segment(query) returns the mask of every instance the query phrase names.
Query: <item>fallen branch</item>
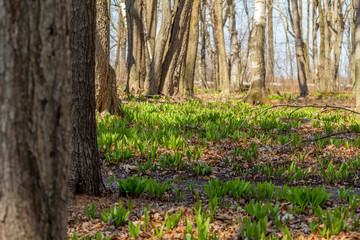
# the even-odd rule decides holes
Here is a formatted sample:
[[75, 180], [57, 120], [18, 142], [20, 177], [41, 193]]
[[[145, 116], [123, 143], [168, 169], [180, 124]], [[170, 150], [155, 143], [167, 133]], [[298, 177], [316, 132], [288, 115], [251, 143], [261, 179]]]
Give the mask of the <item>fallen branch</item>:
[[343, 132], [339, 132], [330, 134], [316, 138], [305, 140], [302, 141], [302, 143], [313, 142], [327, 138], [334, 136], [340, 135], [342, 134], [351, 133], [351, 131], [341, 131]]
[[189, 125], [185, 125], [185, 128], [193, 129], [198, 130], [203, 132], [207, 132], [205, 131], [207, 130], [199, 127]]

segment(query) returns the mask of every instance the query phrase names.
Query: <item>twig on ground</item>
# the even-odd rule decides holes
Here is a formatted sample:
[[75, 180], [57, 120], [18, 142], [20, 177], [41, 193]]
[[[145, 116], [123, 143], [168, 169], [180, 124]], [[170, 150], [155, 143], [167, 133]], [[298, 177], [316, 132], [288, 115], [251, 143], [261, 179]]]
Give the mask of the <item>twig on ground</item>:
[[193, 129], [198, 130], [203, 132], [207, 132], [205, 131], [207, 130], [199, 127], [189, 125], [185, 125], [185, 128]]

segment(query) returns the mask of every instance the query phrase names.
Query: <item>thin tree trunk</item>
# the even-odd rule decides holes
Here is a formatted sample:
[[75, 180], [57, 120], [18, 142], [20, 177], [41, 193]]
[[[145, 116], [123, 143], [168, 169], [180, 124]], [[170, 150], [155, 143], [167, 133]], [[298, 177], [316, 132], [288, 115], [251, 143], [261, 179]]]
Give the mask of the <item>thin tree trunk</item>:
[[314, 74], [314, 83], [315, 91], [320, 91], [320, 81], [319, 76], [318, 51], [317, 34], [319, 27], [319, 25], [316, 19], [317, 19], [317, 14], [318, 0], [313, 0], [312, 5], [313, 26], [313, 32], [312, 37], [313, 35], [313, 51], [312, 49], [313, 54]]
[[27, 239], [66, 239], [68, 192], [68, 179], [71, 161], [71, 87], [70, 66], [69, 24], [71, 1], [66, 0], [62, 1], [48, 0], [18, 1], [0, 0], [0, 105], [1, 126], [0, 131], [0, 239], [22, 240]]
[[207, 32], [206, 27], [206, 0], [201, 0], [201, 5], [200, 24], [201, 45], [200, 56], [200, 77], [204, 87], [207, 89], [208, 89], [207, 81], [206, 56], [206, 36]]
[[230, 37], [231, 39], [230, 61], [230, 85], [232, 90], [238, 91], [240, 88], [240, 73], [239, 64], [240, 66], [239, 48], [238, 33], [236, 27], [236, 18], [235, 2], [232, 0], [228, 0], [227, 3], [230, 10], [229, 23], [229, 31], [231, 35]]
[[121, 18], [120, 30], [121, 28], [120, 35], [120, 46], [121, 50], [120, 61], [120, 79], [122, 82], [127, 81], [128, 77], [127, 61], [126, 58], [127, 58], [126, 47], [127, 42], [128, 30], [126, 16], [126, 7], [124, 1], [125, 0], [121, 0], [119, 4], [119, 7], [121, 11], [119, 14], [121, 13], [122, 14], [118, 17]]
[[254, 7], [254, 15], [252, 36], [251, 47], [251, 85], [249, 91], [245, 97], [243, 101], [253, 104], [266, 104], [271, 103], [266, 91], [265, 84], [266, 67], [265, 64], [265, 38], [266, 16], [265, 11], [266, 7], [265, 0], [255, 0]]
[[95, 60], [96, 58], [95, 67], [95, 78], [96, 100], [96, 110], [99, 112], [108, 112], [111, 114], [123, 115], [121, 107], [121, 100], [117, 97], [116, 80], [116, 75], [114, 70], [109, 63], [109, 47], [110, 27], [107, 2], [106, 0], [97, 0], [96, 5], [97, 14], [96, 15], [96, 43]]
[[302, 39], [302, 34], [300, 24], [300, 18], [298, 10], [297, 0], [292, 0], [292, 7], [293, 27], [295, 35], [296, 53], [297, 70], [298, 74], [298, 80], [300, 91], [300, 97], [304, 97], [308, 95], [308, 90], [307, 85], [305, 61], [303, 44]]
[[360, 8], [357, 8], [356, 13], [355, 27], [354, 46], [354, 55], [355, 75], [355, 81], [357, 84], [355, 85], [356, 99], [356, 111], [360, 111], [360, 84], [358, 84], [360, 81]]
[[96, 106], [95, 97], [95, 45], [96, 23], [96, 5], [94, 1], [80, 0], [73, 0], [73, 5], [71, 15], [71, 25], [72, 71], [72, 94], [73, 120], [72, 143], [72, 162], [70, 180], [70, 194], [85, 194], [98, 196], [102, 191], [102, 180], [97, 140], [97, 128], [95, 116], [95, 110]]
[[216, 34], [218, 39], [217, 44], [218, 44], [219, 58], [220, 81], [222, 84], [222, 94], [229, 94], [230, 92], [230, 83], [229, 70], [229, 66], [227, 61], [225, 45], [225, 41], [223, 27], [222, 3], [222, 0], [214, 0], [214, 13], [215, 21], [217, 22], [216, 27]]
[[274, 58], [274, 47], [273, 28], [273, 0], [269, 0], [267, 4], [268, 10], [268, 68], [267, 72], [268, 80], [271, 84], [272, 83], [274, 82], [274, 63], [275, 59]]

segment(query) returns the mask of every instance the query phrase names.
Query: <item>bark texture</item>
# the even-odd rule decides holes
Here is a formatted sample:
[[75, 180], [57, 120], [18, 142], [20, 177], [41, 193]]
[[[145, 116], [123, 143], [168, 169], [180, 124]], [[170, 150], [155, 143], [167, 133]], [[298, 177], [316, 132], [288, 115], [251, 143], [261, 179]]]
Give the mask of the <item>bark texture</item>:
[[95, 116], [95, 109], [96, 105], [95, 98], [95, 44], [96, 22], [96, 5], [95, 1], [79, 0], [72, 0], [71, 25], [72, 73], [72, 94], [73, 120], [72, 143], [72, 162], [70, 178], [70, 190], [71, 194], [76, 194], [99, 195], [102, 191], [102, 178], [100, 170], [100, 161], [97, 142], [97, 128]]
[[109, 46], [110, 28], [110, 24], [108, 10], [107, 0], [97, 0], [96, 3], [96, 46], [95, 57], [96, 61], [95, 66], [95, 78], [96, 100], [96, 110], [99, 112], [109, 112], [110, 114], [123, 115], [121, 107], [121, 100], [117, 97], [116, 80], [116, 75], [114, 69], [110, 66], [109, 61]]
[[132, 1], [126, 1], [126, 8], [128, 27], [128, 56], [127, 60], [128, 66], [128, 77], [126, 91], [132, 93], [137, 93], [141, 91], [144, 84], [145, 78], [145, 49], [144, 34], [150, 34], [145, 29], [142, 22], [143, 8], [142, 9], [143, 0], [136, 0]]
[[236, 27], [236, 11], [235, 6], [236, 8], [235, 2], [232, 0], [227, 0], [227, 3], [229, 7], [230, 16], [229, 17], [229, 29], [231, 36], [231, 40], [230, 61], [230, 86], [232, 90], [238, 91], [240, 88], [240, 68], [239, 70], [240, 62], [240, 51], [239, 47], [240, 45], [238, 39], [238, 33]]
[[255, 0], [254, 19], [253, 23], [254, 25], [252, 33], [251, 50], [251, 85], [249, 91], [245, 97], [244, 96], [244, 101], [250, 104], [266, 104], [271, 103], [266, 91], [265, 84], [265, 76], [266, 72], [265, 59], [265, 28], [266, 24], [265, 9], [265, 0]]
[[356, 11], [355, 30], [355, 34], [354, 38], [355, 42], [354, 43], [355, 47], [354, 51], [354, 55], [355, 75], [355, 82], [357, 83], [356, 85], [355, 83], [356, 103], [356, 110], [359, 111], [360, 111], [360, 84], [358, 84], [360, 82], [360, 9], [359, 7]]
[[1, 118], [0, 129], [0, 239], [66, 239], [66, 229], [68, 189], [68, 178], [70, 166], [71, 146], [71, 98], [69, 29], [70, 1], [66, 0], [62, 1], [48, 0], [20, 1], [0, 0], [0, 114]]
[[179, 93], [179, 84], [181, 69], [185, 57], [187, 46], [187, 42], [189, 31], [189, 27], [191, 14], [192, 4], [193, 1], [189, 0], [184, 0], [179, 2], [179, 6], [176, 10], [175, 15], [174, 22], [172, 27], [170, 40], [168, 46], [168, 50], [166, 54], [165, 58], [163, 62], [162, 69], [161, 80], [159, 90], [160, 93], [169, 96], [175, 95]]
[[298, 75], [298, 80], [300, 91], [300, 97], [304, 97], [308, 95], [307, 81], [306, 70], [306, 64], [305, 60], [303, 44], [302, 39], [301, 22], [300, 24], [301, 19], [299, 14], [297, 0], [292, 0], [292, 6], [293, 24], [293, 28], [295, 36], [296, 54], [297, 69]]
[[274, 66], [275, 62], [274, 55], [274, 46], [273, 27], [273, 1], [275, 0], [269, 0], [267, 4], [268, 12], [268, 61], [267, 74], [267, 78], [270, 83], [273, 83], [274, 81]]
[[223, 27], [222, 0], [214, 0], [214, 16], [216, 23], [215, 33], [217, 36], [217, 41], [215, 41], [215, 45], [216, 43], [219, 55], [219, 69], [221, 86], [222, 90], [222, 94], [229, 94], [230, 92], [230, 86], [229, 67], [226, 56], [225, 41]]
[[194, 85], [195, 69], [197, 54], [199, 39], [199, 20], [200, 0], [194, 0], [193, 2], [189, 33], [186, 56], [183, 67], [183, 75], [181, 81], [180, 92], [184, 97], [188, 97], [193, 96], [194, 92]]

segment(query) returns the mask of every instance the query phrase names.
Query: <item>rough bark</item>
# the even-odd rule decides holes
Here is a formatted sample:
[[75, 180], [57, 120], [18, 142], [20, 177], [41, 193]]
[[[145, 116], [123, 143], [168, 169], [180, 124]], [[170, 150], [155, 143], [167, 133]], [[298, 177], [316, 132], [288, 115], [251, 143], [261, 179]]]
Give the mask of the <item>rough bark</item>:
[[202, 0], [201, 3], [200, 25], [201, 44], [200, 57], [200, 77], [204, 88], [208, 89], [207, 78], [207, 72], [206, 65], [207, 67], [206, 60], [206, 37], [207, 33], [206, 26], [206, 4], [207, 6], [206, 0]]
[[158, 94], [160, 82], [162, 71], [162, 65], [164, 57], [166, 47], [170, 33], [173, 21], [171, 11], [171, 5], [170, 1], [161, 1], [162, 11], [162, 19], [160, 29], [158, 35], [156, 39], [154, 50], [154, 55], [150, 66], [150, 70], [147, 74], [145, 81], [145, 87], [144, 85], [145, 90], [144, 95], [153, 95]]
[[193, 0], [192, 12], [191, 16], [189, 33], [188, 38], [187, 48], [185, 60], [183, 66], [183, 75], [180, 81], [180, 93], [185, 97], [189, 97], [193, 96], [194, 92], [194, 87], [195, 69], [199, 39], [199, 20], [200, 0]]
[[179, 1], [179, 6], [176, 11], [175, 16], [174, 22], [172, 27], [170, 40], [168, 46], [169, 46], [162, 67], [161, 81], [160, 83], [159, 92], [164, 95], [171, 96], [179, 93], [179, 84], [181, 69], [184, 60], [187, 47], [187, 40], [189, 32], [190, 16], [191, 18], [192, 1], [190, 0]]
[[106, 0], [96, 0], [96, 34], [95, 69], [95, 78], [96, 100], [96, 110], [99, 112], [109, 112], [110, 114], [123, 115], [121, 107], [121, 100], [117, 97], [116, 80], [116, 75], [114, 69], [110, 66], [109, 61], [109, 47], [110, 27], [107, 2]]
[[72, 162], [70, 178], [70, 191], [72, 195], [75, 194], [99, 195], [102, 191], [102, 178], [100, 170], [100, 161], [97, 142], [97, 128], [95, 116], [95, 110], [96, 106], [95, 97], [95, 45], [96, 23], [96, 6], [95, 1], [79, 0], [72, 0], [71, 23], [72, 75], [72, 94], [73, 120], [72, 143]]
[[306, 70], [306, 64], [302, 39], [302, 36], [300, 20], [301, 20], [299, 15], [298, 8], [297, 0], [292, 0], [292, 6], [293, 24], [293, 28], [295, 36], [296, 52], [297, 71], [298, 75], [298, 80], [300, 91], [300, 97], [304, 97], [308, 95], [307, 81]]
[[[360, 79], [360, 8], [357, 8], [356, 12], [355, 29], [354, 35], [355, 33], [354, 40], [355, 40], [354, 45], [354, 55], [355, 75], [355, 81], [358, 83], [359, 83]], [[360, 84], [357, 84], [355, 85], [356, 99], [356, 110], [359, 111], [360, 111]]]
[[229, 23], [229, 29], [231, 36], [230, 35], [231, 40], [230, 61], [230, 85], [232, 90], [238, 91], [240, 88], [240, 71], [239, 67], [240, 63], [239, 48], [238, 33], [236, 27], [236, 17], [235, 2], [232, 0], [227, 0], [227, 3], [230, 10]]
[[265, 84], [265, 76], [266, 72], [265, 61], [265, 28], [266, 24], [265, 9], [265, 0], [255, 0], [254, 7], [254, 14], [253, 27], [251, 41], [251, 85], [249, 91], [245, 97], [244, 96], [244, 101], [250, 104], [267, 104], [271, 103], [266, 91]]
[[127, 61], [127, 55], [126, 50], [127, 38], [128, 30], [126, 18], [126, 7], [124, 1], [126, 0], [124, 0], [120, 3], [119, 7], [121, 11], [121, 15], [119, 15], [119, 18], [121, 18], [120, 27], [120, 49], [121, 47], [120, 56], [120, 64], [119, 77], [122, 82], [127, 81], [128, 76]]
[[225, 41], [223, 27], [222, 0], [214, 0], [214, 15], [216, 23], [216, 29], [215, 33], [217, 36], [217, 41], [216, 41], [219, 54], [219, 69], [221, 86], [222, 90], [222, 94], [229, 94], [230, 92], [230, 86], [229, 67], [226, 56]]
[[71, 1], [66, 0], [62, 1], [48, 0], [20, 1], [0, 0], [0, 114], [1, 118], [0, 129], [0, 239], [66, 239], [66, 227], [68, 195], [68, 177], [70, 168], [71, 144], [71, 98], [69, 28], [69, 21]]
[[324, 13], [323, 8], [321, 4], [321, 1], [318, 1], [319, 20], [320, 36], [320, 40], [319, 59], [319, 91], [321, 92], [325, 92], [326, 90], [326, 83], [325, 64], [325, 60], [326, 56], [325, 51], [325, 26]]
[[128, 77], [126, 91], [133, 93], [137, 93], [141, 91], [141, 86], [144, 85], [146, 71], [144, 71], [145, 67], [145, 48], [144, 35], [149, 33], [147, 29], [145, 29], [142, 23], [142, 18], [143, 10], [142, 8], [143, 0], [135, 0], [133, 1], [126, 1], [126, 6], [128, 29], [128, 56], [127, 60], [128, 66]]
[[[219, 42], [217, 31], [217, 24], [218, 24], [215, 18], [214, 7], [215, 2], [214, 0], [212, 4], [211, 15], [212, 29], [214, 45], [213, 64], [212, 68], [213, 70], [213, 77], [214, 87], [216, 91], [220, 88], [221, 89], [220, 71], [219, 60], [219, 51], [218, 44], [219, 46], [218, 40]], [[209, 43], [209, 47], [210, 45], [210, 38], [208, 39]]]
[[317, 12], [318, 0], [313, 0], [312, 4], [312, 8], [313, 26], [313, 35], [312, 33], [313, 41], [313, 46], [312, 53], [313, 57], [314, 73], [314, 85], [315, 91], [320, 91], [319, 69], [318, 51], [317, 34], [319, 27], [319, 25], [316, 19], [317, 17]]
[[273, 83], [274, 81], [274, 65], [275, 61], [274, 56], [274, 46], [273, 27], [273, 0], [269, 0], [267, 4], [268, 10], [268, 61], [267, 74], [267, 78], [270, 83]]

